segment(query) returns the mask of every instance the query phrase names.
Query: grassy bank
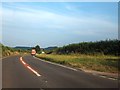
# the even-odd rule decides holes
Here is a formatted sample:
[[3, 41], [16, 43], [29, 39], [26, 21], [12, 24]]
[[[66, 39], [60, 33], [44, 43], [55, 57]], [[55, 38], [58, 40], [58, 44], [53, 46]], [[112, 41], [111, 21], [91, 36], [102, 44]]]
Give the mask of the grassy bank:
[[22, 55], [23, 54], [27, 54], [28, 52], [24, 50], [16, 49], [6, 46], [5, 46], [2, 44], [0, 44], [0, 58], [6, 57], [9, 56], [21, 54]]
[[98, 55], [99, 56], [82, 55], [83, 54], [79, 55], [64, 55], [48, 54], [37, 54], [36, 57], [38, 57], [42, 59], [57, 63], [67, 65], [73, 67], [84, 69], [88, 70], [92, 70], [104, 72], [118, 73], [118, 57], [114, 56], [104, 56], [106, 55], [102, 56]]

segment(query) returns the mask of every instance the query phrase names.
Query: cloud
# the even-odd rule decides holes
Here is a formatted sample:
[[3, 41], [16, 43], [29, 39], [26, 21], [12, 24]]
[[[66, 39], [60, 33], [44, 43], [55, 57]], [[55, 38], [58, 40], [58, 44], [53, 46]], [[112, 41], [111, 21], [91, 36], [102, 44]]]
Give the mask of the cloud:
[[[79, 19], [78, 17], [74, 17], [61, 15], [58, 14], [45, 11], [38, 10], [34, 11], [31, 10], [31, 12], [19, 11], [10, 10], [4, 9], [3, 12], [3, 20], [5, 20], [9, 22], [10, 24], [11, 22], [16, 25], [15, 23], [17, 22], [22, 23], [29, 24], [36, 27], [36, 26], [38, 27], [40, 26], [41, 25], [46, 26], [50, 28], [56, 28], [56, 27], [61, 29], [63, 28], [67, 29], [65, 28], [71, 28], [76, 29], [78, 28], [80, 30], [84, 29], [85, 30], [90, 29], [94, 29], [98, 30], [100, 29], [105, 31], [106, 33], [106, 30], [114, 31], [114, 30], [116, 27], [116, 23], [113, 23], [104, 19], [105, 18], [93, 18], [89, 17], [79, 16]], [[23, 25], [25, 24], [20, 24]], [[39, 25], [39, 26], [37, 26], [38, 25]]]
[[[75, 37], [76, 38], [81, 37], [82, 35], [83, 39], [85, 37], [92, 37], [94, 38], [96, 36], [107, 38], [109, 38], [113, 37], [113, 38], [117, 37], [117, 23], [111, 21], [103, 17], [102, 18], [98, 16], [94, 15], [92, 17], [88, 17], [83, 15], [79, 15], [79, 17], [77, 17], [69, 15], [60, 14], [53, 12], [42, 10], [34, 9], [27, 7], [15, 6], [17, 7], [10, 7], [15, 9], [11, 9], [3, 7], [3, 22], [4, 36], [4, 42], [7, 38], [7, 32], [13, 31], [14, 34], [16, 31], [16, 35], [19, 35], [19, 33], [28, 33], [27, 36], [23, 35], [27, 39], [33, 34], [33, 38], [37, 39], [41, 37], [48, 36], [42, 40], [40, 41], [42, 42], [46, 40], [53, 42], [60, 40], [62, 40], [58, 38], [64, 37], [64, 41], [66, 37], [66, 41]], [[14, 37], [13, 35], [13, 39], [14, 38], [18, 39], [18, 37]], [[68, 7], [70, 8], [67, 7], [69, 10], [73, 8]], [[30, 42], [30, 40], [26, 40], [28, 42]], [[19, 38], [21, 41], [22, 43], [22, 39]], [[10, 35], [12, 36], [12, 34]], [[36, 42], [38, 42], [37, 40]], [[51, 39], [53, 40], [50, 40]]]

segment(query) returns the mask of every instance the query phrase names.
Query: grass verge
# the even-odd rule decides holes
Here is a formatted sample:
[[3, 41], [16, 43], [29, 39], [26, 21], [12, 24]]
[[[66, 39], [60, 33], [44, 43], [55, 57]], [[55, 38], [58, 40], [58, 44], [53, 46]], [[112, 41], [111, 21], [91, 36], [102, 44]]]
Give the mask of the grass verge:
[[[87, 70], [92, 70], [104, 72], [117, 73], [118, 73], [118, 61], [119, 61], [118, 57], [114, 56], [104, 56], [106, 55], [100, 56], [101, 55], [96, 56], [82, 55], [77, 54], [79, 55], [64, 55], [48, 54], [37, 54], [36, 57], [49, 61], [61, 64], [66, 65], [77, 68], [79, 68]], [[120, 69], [119, 70], [120, 72]]]

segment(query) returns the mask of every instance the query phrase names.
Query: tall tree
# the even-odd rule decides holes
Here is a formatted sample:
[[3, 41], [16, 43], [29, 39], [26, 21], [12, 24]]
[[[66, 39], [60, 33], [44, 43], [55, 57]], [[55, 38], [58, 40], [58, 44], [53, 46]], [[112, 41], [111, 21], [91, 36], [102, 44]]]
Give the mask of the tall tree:
[[40, 46], [38, 45], [35, 46], [36, 53], [40, 53], [41, 51]]

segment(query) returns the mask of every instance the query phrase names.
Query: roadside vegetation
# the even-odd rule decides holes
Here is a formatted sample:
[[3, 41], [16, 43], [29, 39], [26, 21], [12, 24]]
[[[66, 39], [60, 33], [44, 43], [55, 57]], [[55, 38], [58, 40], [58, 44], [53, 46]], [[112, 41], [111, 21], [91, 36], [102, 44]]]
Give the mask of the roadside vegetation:
[[101, 56], [102, 55], [94, 56], [88, 55], [78, 54], [72, 55], [74, 54], [70, 55], [64, 55], [48, 54], [37, 54], [36, 57], [46, 60], [57, 63], [73, 67], [82, 69], [87, 70], [94, 70], [104, 72], [118, 73], [118, 57], [116, 56], [105, 56], [107, 55], [103, 56], [105, 55]]
[[89, 42], [84, 42], [76, 44], [72, 44], [57, 48], [54, 49], [54, 50], [49, 51], [53, 53], [48, 54], [50, 53], [44, 54], [36, 54], [36, 57], [38, 57], [42, 59], [57, 63], [69, 66], [76, 68], [78, 68], [86, 70], [92, 70], [104, 72], [117, 73], [118, 73], [119, 70], [120, 72], [119, 64], [118, 66], [119, 62], [119, 56], [118, 58], [119, 52], [118, 53], [119, 47], [119, 41], [117, 40], [104, 40], [106, 41]]
[[118, 53], [119, 47], [120, 45], [119, 40], [115, 39], [116, 40], [107, 40], [103, 41], [89, 42], [83, 42], [76, 44], [71, 44], [61, 47], [57, 49], [56, 49], [55, 53], [58, 54], [67, 54], [76, 53], [90, 55], [99, 55], [97, 54], [102, 55], [114, 55], [118, 56], [119, 51]]
[[9, 56], [14, 55], [22, 54], [26, 54], [30, 51], [27, 50], [17, 49], [6, 46], [5, 46], [2, 44], [0, 44], [0, 58]]

